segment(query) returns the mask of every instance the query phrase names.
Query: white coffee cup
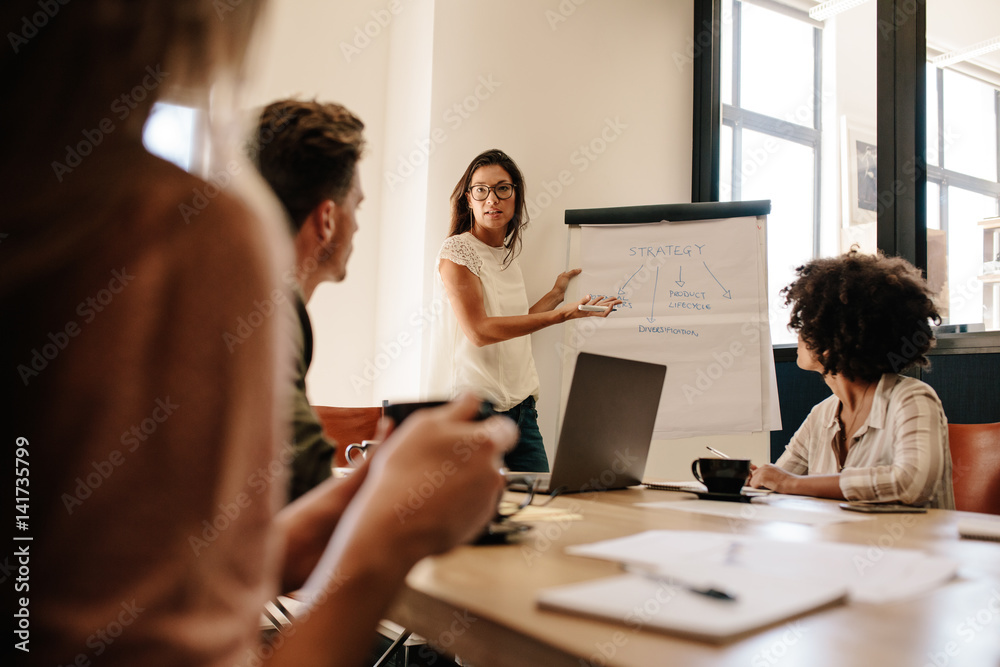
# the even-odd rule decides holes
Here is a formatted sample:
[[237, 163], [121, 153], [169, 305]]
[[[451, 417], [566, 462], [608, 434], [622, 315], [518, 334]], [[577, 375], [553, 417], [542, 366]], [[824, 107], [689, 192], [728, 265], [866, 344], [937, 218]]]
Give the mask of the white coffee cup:
[[[368, 448], [379, 445], [379, 441], [373, 440], [364, 440], [359, 444], [355, 443], [347, 446], [345, 453], [345, 457], [349, 465], [354, 466], [359, 466], [367, 457]], [[360, 459], [354, 460], [354, 454], [360, 454]]]

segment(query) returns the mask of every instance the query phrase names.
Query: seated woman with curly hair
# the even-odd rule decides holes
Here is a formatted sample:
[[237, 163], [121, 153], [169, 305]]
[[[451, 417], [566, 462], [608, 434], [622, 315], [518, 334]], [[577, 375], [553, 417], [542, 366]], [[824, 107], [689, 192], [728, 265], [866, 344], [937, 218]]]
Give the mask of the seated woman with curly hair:
[[888, 502], [953, 509], [954, 503], [947, 423], [939, 398], [931, 387], [916, 379], [897, 374], [915, 365], [928, 366], [925, 354], [935, 343], [930, 323], [941, 321], [920, 272], [903, 259], [866, 255], [853, 250], [839, 257], [814, 260], [796, 269], [797, 279], [782, 291], [786, 304], [793, 304], [789, 327], [798, 332], [798, 367], [820, 373], [834, 394], [814, 407], [777, 462], [754, 468], [749, 485], [784, 493], [861, 501]]

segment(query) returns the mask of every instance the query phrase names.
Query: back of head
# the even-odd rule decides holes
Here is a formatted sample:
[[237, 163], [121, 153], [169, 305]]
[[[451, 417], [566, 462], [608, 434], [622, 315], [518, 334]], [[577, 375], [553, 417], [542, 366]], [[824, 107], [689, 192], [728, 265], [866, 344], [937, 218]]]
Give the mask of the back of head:
[[198, 0], [96, 0], [92, 2], [61, 2], [41, 3], [36, 0], [7, 0], [0, 9], [0, 21], [12, 49], [0, 60], [0, 82], [9, 102], [0, 109], [0, 143], [5, 147], [0, 162], [0, 178], [21, 183], [33, 190], [62, 184], [55, 162], [73, 161], [125, 140], [140, 140], [142, 127], [155, 100], [171, 87], [206, 93], [209, 80], [240, 67], [261, 2], [211, 3]]
[[330, 199], [340, 204], [350, 188], [357, 163], [363, 153], [365, 143], [363, 135], [364, 123], [340, 104], [287, 99], [270, 103], [261, 113], [249, 151], [263, 177], [272, 188], [288, 214], [294, 231], [298, 230], [311, 211], [321, 202]]
[[900, 372], [914, 365], [926, 366], [929, 362], [924, 354], [935, 344], [930, 322], [939, 322], [940, 318], [925, 281], [918, 270], [902, 258], [863, 254], [854, 249], [838, 257], [817, 259], [797, 268], [798, 278], [783, 290], [786, 304], [792, 304], [790, 326], [819, 358], [826, 372], [842, 375], [849, 379], [873, 381], [885, 373]]
[[[171, 84], [213, 94], [209, 114], [227, 116], [222, 77], [240, 65], [255, 13], [253, 0], [214, 3], [201, 0], [7, 0], [0, 4], [0, 20], [12, 46], [0, 60], [4, 93], [0, 177], [13, 196], [4, 202], [3, 231], [11, 236], [0, 247], [0, 324], [12, 417], [19, 433], [48, 452], [41, 466], [32, 467], [33, 517], [38, 536], [32, 547], [31, 664], [84, 664], [89, 636], [128, 606], [132, 624], [99, 659], [100, 664], [236, 664], [253, 636], [259, 606], [272, 591], [269, 538], [262, 529], [270, 515], [270, 494], [246, 508], [227, 535], [217, 534], [208, 554], [190, 547], [201, 521], [212, 518], [213, 500], [225, 497], [274, 456], [274, 367], [281, 336], [276, 317], [226, 352], [225, 336], [234, 322], [277, 283], [275, 250], [262, 236], [265, 221], [221, 191], [199, 220], [188, 225], [180, 210], [206, 183], [143, 150], [142, 129], [152, 105]], [[244, 393], [242, 379], [250, 378], [255, 390]], [[213, 619], [208, 633], [200, 619]]]

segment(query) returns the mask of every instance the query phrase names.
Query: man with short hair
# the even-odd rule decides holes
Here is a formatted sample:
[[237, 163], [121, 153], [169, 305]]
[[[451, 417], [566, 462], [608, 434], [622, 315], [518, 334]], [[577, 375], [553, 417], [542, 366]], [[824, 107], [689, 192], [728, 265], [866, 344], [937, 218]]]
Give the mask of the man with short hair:
[[295, 257], [295, 301], [301, 335], [297, 340], [296, 369], [292, 424], [294, 455], [291, 467], [290, 499], [294, 500], [329, 477], [336, 444], [324, 435], [322, 425], [307, 398], [305, 380], [312, 358], [313, 341], [311, 323], [305, 306], [320, 283], [343, 281], [357, 226], [355, 212], [363, 197], [357, 165], [364, 151], [363, 122], [340, 104], [290, 100], [274, 101], [262, 111], [251, 147], [251, 153], [262, 175], [274, 191], [286, 212], [292, 228]]
[[[323, 436], [322, 426], [306, 398], [305, 377], [311, 359], [312, 331], [305, 305], [320, 283], [343, 281], [356, 227], [355, 211], [363, 198], [357, 165], [364, 151], [363, 123], [341, 105], [314, 101], [280, 100], [263, 108], [251, 147], [252, 157], [287, 213], [293, 235], [295, 298], [302, 335], [297, 352], [293, 419], [295, 446], [291, 485], [292, 497], [304, 496], [278, 513], [277, 522], [287, 538], [283, 590], [305, 587], [308, 596], [317, 592], [311, 582], [325, 582], [328, 594], [332, 584], [338, 598], [327, 613], [335, 618], [342, 636], [354, 636], [350, 646], [343, 646], [338, 658], [363, 655], [367, 648], [365, 632], [384, 609], [391, 593], [417, 559], [452, 545], [471, 524], [466, 517], [444, 517], [439, 508], [416, 515], [388, 496], [406, 492], [413, 480], [402, 477], [441, 465], [436, 458], [452, 459], [464, 438], [455, 427], [467, 429], [478, 401], [467, 394], [444, 408], [455, 424], [412, 417], [404, 424], [405, 436], [390, 436], [377, 455], [346, 479], [330, 480], [330, 461], [336, 445]], [[499, 455], [516, 441], [516, 427], [506, 418], [493, 417], [476, 436], [489, 442], [484, 458], [500, 465]], [[345, 578], [339, 575], [351, 569], [360, 543], [368, 543], [366, 570]], [[330, 633], [321, 620], [298, 631], [302, 646], [313, 646], [313, 633]], [[461, 462], [462, 484], [483, 473], [481, 461]], [[456, 485], [441, 496], [469, 499], [471, 508], [480, 500], [468, 495], [469, 488]], [[389, 468], [393, 471], [399, 487], [388, 493]], [[483, 480], [487, 493], [497, 491], [497, 479]], [[285, 654], [294, 661], [301, 655], [288, 647]], [[446, 449], [434, 449], [430, 441], [449, 443]], [[350, 618], [335, 615], [352, 604]]]

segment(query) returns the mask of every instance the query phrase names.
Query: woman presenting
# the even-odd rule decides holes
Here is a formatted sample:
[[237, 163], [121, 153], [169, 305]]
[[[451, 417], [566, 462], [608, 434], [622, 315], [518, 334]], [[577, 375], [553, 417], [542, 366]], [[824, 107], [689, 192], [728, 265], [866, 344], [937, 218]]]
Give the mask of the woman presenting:
[[798, 278], [782, 291], [792, 308], [790, 327], [798, 332], [798, 367], [820, 373], [834, 394], [814, 407], [775, 465], [767, 464], [754, 469], [749, 484], [785, 493], [863, 501], [886, 502], [954, 509], [954, 502], [947, 422], [939, 398], [931, 387], [916, 379], [897, 374], [915, 365], [928, 365], [925, 354], [935, 343], [929, 323], [940, 319], [920, 272], [903, 259], [866, 255], [853, 251], [839, 257], [814, 260], [797, 269]]
[[[432, 392], [452, 396], [469, 389], [493, 403], [495, 410], [512, 418], [520, 428], [520, 439], [515, 449], [505, 456], [505, 466], [512, 471], [548, 471], [548, 463], [537, 421], [535, 403], [539, 393], [539, 381], [533, 359], [529, 334], [549, 326], [580, 317], [595, 316], [606, 317], [621, 300], [612, 298], [585, 298], [561, 306], [570, 279], [581, 272], [579, 268], [559, 274], [552, 289], [529, 308], [521, 271], [516, 258], [521, 246], [521, 232], [528, 220], [524, 179], [513, 159], [495, 148], [478, 155], [466, 169], [451, 195], [451, 230], [438, 255], [436, 288], [443, 293], [449, 305], [443, 309], [441, 327], [435, 330], [431, 385]], [[582, 305], [602, 307], [595, 311], [579, 310]]]

